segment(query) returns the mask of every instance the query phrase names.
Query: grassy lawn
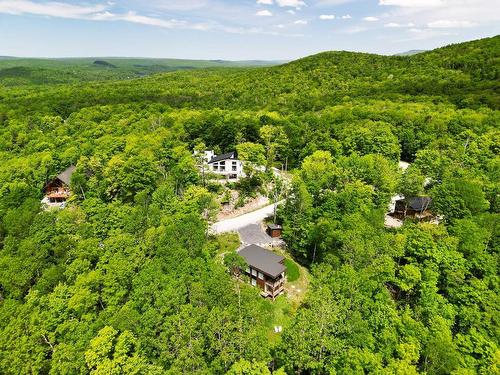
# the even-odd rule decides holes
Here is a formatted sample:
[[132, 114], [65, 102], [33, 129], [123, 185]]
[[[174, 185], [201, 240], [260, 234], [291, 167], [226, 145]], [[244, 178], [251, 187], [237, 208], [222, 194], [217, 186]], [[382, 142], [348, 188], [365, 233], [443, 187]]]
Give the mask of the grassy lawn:
[[240, 245], [240, 239], [238, 234], [233, 232], [228, 233], [224, 233], [217, 236], [212, 240], [216, 242], [218, 250], [216, 256], [222, 256], [227, 253], [236, 250]]
[[284, 330], [290, 323], [295, 313], [294, 309], [292, 305], [286, 296], [282, 295], [277, 297], [274, 301], [266, 300], [267, 309], [269, 309], [270, 316], [271, 318], [267, 321], [268, 333], [268, 337], [271, 342], [275, 344], [280, 340], [282, 333], [277, 333], [273, 330], [275, 326], [281, 326]]
[[298, 265], [292, 260], [288, 258], [286, 259], [285, 259], [284, 263], [287, 269], [287, 279], [289, 282], [293, 282], [299, 279], [300, 275], [300, 271]]

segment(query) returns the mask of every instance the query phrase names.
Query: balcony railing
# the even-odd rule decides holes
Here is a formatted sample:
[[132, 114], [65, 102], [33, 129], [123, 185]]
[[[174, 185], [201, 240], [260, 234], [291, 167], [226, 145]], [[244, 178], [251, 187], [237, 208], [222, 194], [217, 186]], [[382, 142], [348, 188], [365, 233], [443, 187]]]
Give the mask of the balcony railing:
[[284, 282], [282, 281], [272, 284], [266, 282], [266, 291], [269, 293], [274, 294], [284, 288]]

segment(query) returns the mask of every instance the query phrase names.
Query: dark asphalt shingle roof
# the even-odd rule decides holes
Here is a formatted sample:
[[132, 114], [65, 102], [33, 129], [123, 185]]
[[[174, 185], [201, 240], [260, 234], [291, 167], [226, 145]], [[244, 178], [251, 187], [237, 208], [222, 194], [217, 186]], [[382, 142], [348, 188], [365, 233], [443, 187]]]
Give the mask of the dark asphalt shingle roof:
[[[422, 211], [427, 209], [431, 207], [432, 202], [432, 198], [428, 197], [413, 197], [409, 199], [408, 200], [408, 208], [410, 208], [416, 211]], [[404, 200], [400, 200], [397, 202], [405, 202]]]
[[58, 175], [55, 177], [65, 183], [66, 185], [70, 185], [71, 177], [76, 168], [74, 165], [72, 165]]
[[285, 258], [261, 247], [253, 244], [246, 247], [239, 251], [239, 255], [242, 256], [250, 267], [255, 268], [268, 275], [274, 278], [278, 276], [286, 270], [285, 266], [281, 263]]
[[235, 157], [235, 151], [219, 155], [212, 157], [212, 159], [207, 163], [211, 163], [224, 160], [230, 159], [234, 159]]
[[414, 197], [409, 200], [409, 207], [417, 211], [425, 210], [429, 208], [433, 200], [429, 197]]

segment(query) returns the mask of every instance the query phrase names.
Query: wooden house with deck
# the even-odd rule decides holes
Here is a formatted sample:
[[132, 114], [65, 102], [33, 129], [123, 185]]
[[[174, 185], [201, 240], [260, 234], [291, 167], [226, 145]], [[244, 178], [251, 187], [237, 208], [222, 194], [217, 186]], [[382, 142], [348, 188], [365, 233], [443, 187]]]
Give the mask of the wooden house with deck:
[[434, 217], [430, 210], [432, 203], [432, 199], [429, 197], [413, 197], [408, 199], [400, 199], [395, 202], [395, 207], [393, 216], [399, 219], [403, 219], [408, 217], [420, 220], [430, 220]]
[[244, 258], [247, 264], [246, 269], [242, 270], [250, 279], [251, 284], [260, 288], [263, 296], [268, 297], [275, 298], [284, 291], [284, 289], [286, 268], [284, 264], [285, 258], [259, 246], [252, 244], [240, 250], [238, 254]]
[[49, 206], [60, 206], [64, 204], [70, 195], [70, 185], [71, 177], [76, 168], [74, 165], [72, 165], [59, 174], [54, 178], [46, 184], [43, 190], [44, 197], [45, 198], [41, 201]]

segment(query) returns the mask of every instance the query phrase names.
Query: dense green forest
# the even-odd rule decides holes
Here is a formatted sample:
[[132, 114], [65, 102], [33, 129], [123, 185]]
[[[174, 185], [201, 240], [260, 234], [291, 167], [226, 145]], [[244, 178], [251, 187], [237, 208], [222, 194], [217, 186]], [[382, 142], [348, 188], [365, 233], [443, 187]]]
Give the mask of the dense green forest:
[[[500, 199], [500, 36], [407, 56], [383, 56], [345, 52], [327, 52], [275, 67], [179, 71], [132, 79], [112, 79], [98, 82], [72, 79], [67, 84], [37, 85], [30, 81], [0, 84], [0, 374], [402, 374], [500, 374], [499, 221]], [[292, 177], [278, 213], [289, 255], [310, 272], [310, 286], [302, 302], [286, 307], [283, 331], [279, 336], [271, 330], [278, 303], [261, 298], [257, 289], [234, 279], [219, 255], [232, 245], [207, 231], [218, 188], [204, 185], [191, 152], [201, 144], [225, 152], [239, 148], [264, 153], [268, 166], [287, 166]], [[393, 194], [428, 195], [433, 198], [433, 211], [442, 218], [440, 225], [406, 220], [401, 228], [384, 228], [384, 213]], [[65, 209], [43, 211], [40, 204], [44, 184], [71, 164], [78, 166], [71, 181], [73, 194]], [[404, 173], [397, 167], [400, 160], [412, 163]], [[259, 178], [273, 179], [270, 172]]]

